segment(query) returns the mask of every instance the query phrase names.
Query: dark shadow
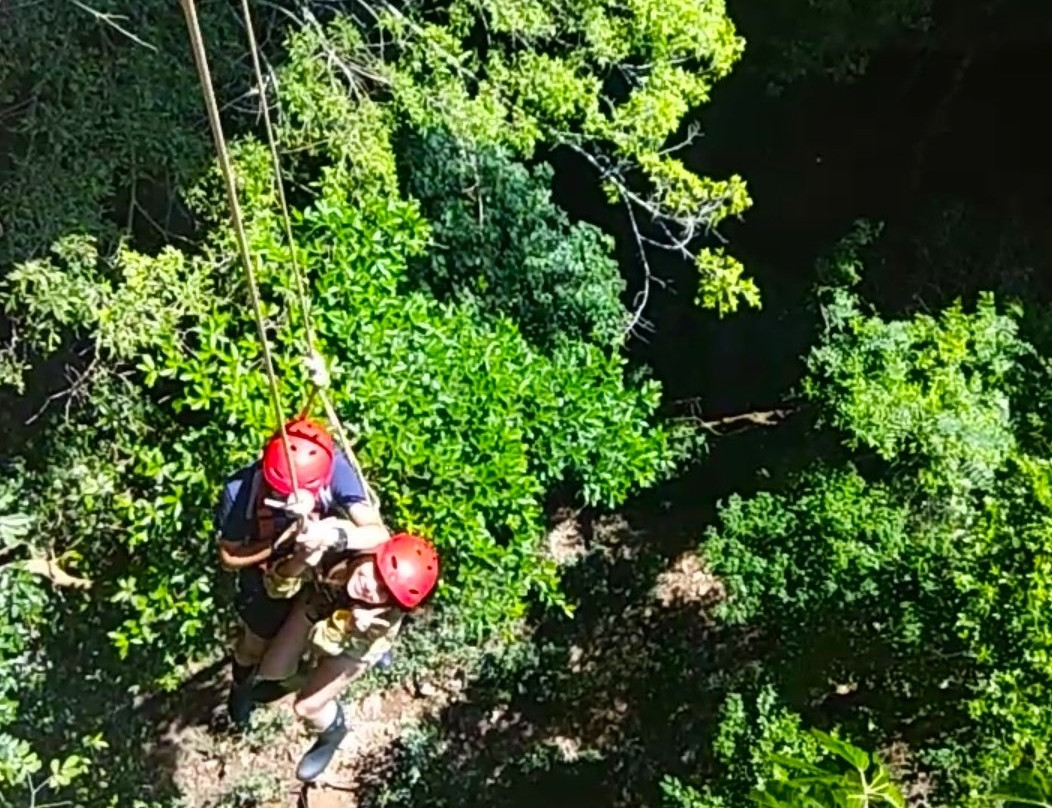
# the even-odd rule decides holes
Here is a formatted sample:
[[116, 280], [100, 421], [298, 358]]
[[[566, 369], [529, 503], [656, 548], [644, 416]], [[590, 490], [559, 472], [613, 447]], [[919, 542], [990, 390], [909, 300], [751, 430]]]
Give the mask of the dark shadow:
[[[822, 77], [807, 77], [772, 97], [762, 76], [765, 33], [752, 18], [772, 12], [764, 2], [741, 0], [728, 5], [748, 41], [742, 63], [713, 89], [713, 100], [694, 115], [704, 135], [681, 155], [690, 168], [713, 178], [743, 175], [755, 204], [740, 220], [721, 227], [729, 252], [739, 258], [760, 286], [764, 308], [720, 318], [695, 306], [696, 269], [656, 249], [650, 256], [652, 270], [667, 284], [653, 289], [648, 317], [658, 325], [655, 332], [629, 344], [634, 357], [652, 366], [671, 400], [699, 399], [708, 417], [770, 407], [798, 382], [802, 369], [800, 358], [814, 339], [809, 304], [817, 259], [861, 217], [886, 222], [885, 234], [865, 273], [864, 295], [882, 308], [896, 312], [936, 306], [989, 289], [1035, 301], [1052, 296], [1052, 246], [1045, 223], [1052, 217], [1052, 163], [1045, 145], [1051, 135], [1048, 118], [1032, 98], [1035, 77], [1047, 73], [1042, 61], [1052, 39], [1052, 7], [1034, 0], [939, 2], [931, 37], [901, 36], [889, 30], [887, 40], [870, 43], [872, 60], [865, 74], [853, 83], [838, 84]], [[570, 153], [561, 151], [551, 158], [557, 167], [554, 199], [572, 215], [618, 235], [618, 257], [628, 279], [627, 302], [639, 291], [642, 273], [624, 211], [605, 203], [593, 173]]]

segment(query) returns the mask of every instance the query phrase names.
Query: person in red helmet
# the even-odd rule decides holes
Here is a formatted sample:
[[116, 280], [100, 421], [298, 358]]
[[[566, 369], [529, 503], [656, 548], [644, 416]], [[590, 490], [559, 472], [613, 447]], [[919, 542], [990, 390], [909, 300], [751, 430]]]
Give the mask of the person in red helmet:
[[[297, 548], [313, 552], [340, 541], [349, 546], [367, 549], [387, 540], [389, 535], [376, 508], [370, 504], [367, 487], [347, 457], [335, 448], [331, 436], [321, 424], [304, 417], [285, 424], [288, 452], [279, 431], [268, 440], [259, 460], [239, 470], [227, 480], [214, 517], [222, 566], [238, 573], [234, 605], [243, 627], [232, 655], [233, 682], [227, 708], [235, 726], [246, 723], [253, 706], [253, 686], [258, 664], [265, 650], [291, 612], [290, 601], [269, 596], [264, 585], [264, 573], [269, 566]], [[297, 541], [287, 541], [279, 548], [275, 543], [298, 519], [306, 530]], [[319, 530], [322, 517], [329, 517], [323, 530]], [[300, 489], [293, 488], [293, 470]]]
[[[294, 711], [320, 734], [298, 764], [297, 777], [306, 783], [315, 780], [325, 769], [349, 730], [338, 697], [353, 680], [357, 679], [389, 653], [405, 614], [420, 607], [435, 591], [439, 578], [439, 557], [432, 543], [422, 538], [404, 533], [392, 536], [370, 552], [328, 552], [323, 555], [303, 549], [269, 569], [265, 584], [273, 597], [295, 598], [295, 605], [260, 664], [260, 678], [279, 680], [296, 668], [306, 646], [317, 663], [295, 698]], [[302, 586], [311, 564], [316, 564], [312, 586]]]

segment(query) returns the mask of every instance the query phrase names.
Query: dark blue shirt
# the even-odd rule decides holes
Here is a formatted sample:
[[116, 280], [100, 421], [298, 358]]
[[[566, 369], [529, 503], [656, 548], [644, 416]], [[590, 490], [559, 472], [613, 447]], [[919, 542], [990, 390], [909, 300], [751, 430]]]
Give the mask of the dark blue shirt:
[[[265, 485], [262, 478], [260, 461], [256, 461], [238, 471], [227, 480], [215, 513], [214, 524], [219, 537], [224, 540], [248, 543], [253, 540], [256, 527], [255, 508], [261, 486]], [[332, 515], [334, 507], [346, 508], [355, 503], [369, 502], [364, 482], [342, 451], [336, 451], [330, 486], [319, 495], [319, 506], [323, 516]], [[276, 516], [275, 528], [279, 534], [288, 524], [288, 517], [280, 511]]]

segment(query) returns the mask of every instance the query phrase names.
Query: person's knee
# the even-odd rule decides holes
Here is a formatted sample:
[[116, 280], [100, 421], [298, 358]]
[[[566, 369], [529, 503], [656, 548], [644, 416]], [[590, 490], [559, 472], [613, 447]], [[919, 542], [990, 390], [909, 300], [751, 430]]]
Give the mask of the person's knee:
[[284, 681], [293, 677], [300, 671], [297, 664], [298, 660], [280, 660], [276, 663], [271, 655], [266, 655], [261, 661], [257, 675], [258, 679], [265, 680]]
[[238, 664], [245, 665], [257, 665], [264, 656], [268, 644], [266, 640], [245, 628], [235, 646], [233, 655]]
[[314, 694], [309, 696], [301, 696], [297, 697], [293, 705], [293, 709], [298, 718], [308, 721], [316, 720], [323, 711], [330, 699], [327, 697], [319, 698], [319, 694]]

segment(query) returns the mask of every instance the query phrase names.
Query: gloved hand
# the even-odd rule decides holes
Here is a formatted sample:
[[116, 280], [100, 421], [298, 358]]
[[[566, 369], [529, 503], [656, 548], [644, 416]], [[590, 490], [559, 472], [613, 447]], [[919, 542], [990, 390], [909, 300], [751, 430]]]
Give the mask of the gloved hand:
[[264, 503], [269, 507], [281, 510], [295, 518], [306, 519], [314, 512], [316, 505], [316, 499], [312, 493], [304, 489], [299, 489], [288, 496], [285, 500], [266, 498]]
[[305, 529], [297, 538], [297, 542], [300, 546], [312, 551], [319, 550], [323, 552], [330, 549], [341, 550], [346, 548], [346, 522], [336, 517], [328, 517], [320, 520], [315, 519], [308, 522]]
[[303, 361], [309, 378], [316, 387], [322, 389], [327, 388], [330, 384], [330, 377], [323, 357], [313, 351], [311, 354], [305, 357]]
[[326, 549], [333, 543], [333, 532], [330, 526], [323, 520], [312, 519], [307, 522], [304, 529], [296, 538], [297, 545], [309, 550]]
[[304, 518], [309, 516], [314, 512], [316, 505], [316, 500], [314, 496], [311, 492], [304, 489], [300, 489], [289, 495], [284, 506], [284, 510], [288, 513], [293, 516]]
[[303, 563], [309, 567], [315, 567], [320, 562], [326, 551], [326, 547], [321, 547], [314, 549], [306, 545], [301, 545], [297, 548], [296, 557]]

